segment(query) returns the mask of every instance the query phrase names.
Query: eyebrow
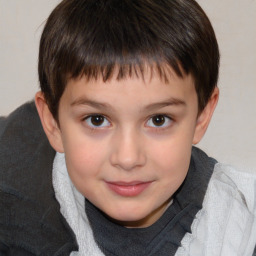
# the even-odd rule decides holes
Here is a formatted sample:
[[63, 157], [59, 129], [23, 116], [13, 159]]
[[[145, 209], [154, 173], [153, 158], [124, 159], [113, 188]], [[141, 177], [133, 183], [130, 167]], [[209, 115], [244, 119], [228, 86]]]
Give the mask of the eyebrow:
[[[183, 100], [175, 98], [170, 98], [163, 101], [150, 104], [145, 107], [144, 110], [149, 111], [150, 111], [162, 108], [168, 106], [186, 106], [186, 104]], [[74, 100], [71, 104], [71, 106], [85, 105], [93, 107], [99, 109], [108, 109], [112, 111], [113, 111], [113, 107], [110, 104], [106, 103], [98, 102], [94, 100], [90, 100], [86, 98], [81, 98]]]
[[71, 106], [86, 105], [99, 109], [112, 109], [111, 105], [107, 103], [103, 103], [92, 100], [91, 100], [84, 98], [80, 98], [76, 100], [74, 100], [71, 104]]
[[158, 109], [168, 106], [184, 106], [185, 108], [186, 104], [185, 101], [181, 100], [182, 99], [173, 98], [169, 98], [169, 99], [159, 102], [150, 104], [145, 107], [145, 110], [150, 111], [157, 109]]

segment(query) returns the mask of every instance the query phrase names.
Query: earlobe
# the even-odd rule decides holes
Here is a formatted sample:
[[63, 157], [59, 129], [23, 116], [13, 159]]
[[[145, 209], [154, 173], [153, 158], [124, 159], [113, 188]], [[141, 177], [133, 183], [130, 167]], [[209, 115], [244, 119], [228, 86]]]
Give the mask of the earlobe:
[[219, 98], [219, 90], [216, 86], [207, 104], [203, 110], [200, 114], [197, 120], [194, 136], [193, 140], [193, 144], [198, 144], [204, 135], [207, 129], [213, 114]]
[[38, 92], [35, 96], [35, 102], [38, 113], [45, 133], [52, 147], [58, 152], [62, 153], [64, 152], [63, 147], [60, 128], [57, 123], [49, 109], [42, 92]]

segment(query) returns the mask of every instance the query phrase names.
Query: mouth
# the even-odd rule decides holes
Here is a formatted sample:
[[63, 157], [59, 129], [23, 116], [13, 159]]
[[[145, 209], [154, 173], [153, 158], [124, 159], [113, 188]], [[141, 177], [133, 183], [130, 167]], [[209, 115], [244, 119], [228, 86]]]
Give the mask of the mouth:
[[139, 181], [125, 182], [119, 181], [121, 182], [106, 182], [107, 186], [115, 193], [121, 196], [128, 197], [132, 197], [137, 196], [140, 194], [152, 184], [152, 181], [146, 182]]

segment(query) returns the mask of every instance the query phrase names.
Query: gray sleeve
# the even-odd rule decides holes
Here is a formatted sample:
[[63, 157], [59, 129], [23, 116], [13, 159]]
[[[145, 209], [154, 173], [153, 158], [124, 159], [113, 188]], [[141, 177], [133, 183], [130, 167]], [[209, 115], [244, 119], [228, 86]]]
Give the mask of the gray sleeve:
[[7, 118], [5, 117], [0, 117], [0, 137], [1, 135], [3, 132], [3, 131], [5, 128], [7, 122]]

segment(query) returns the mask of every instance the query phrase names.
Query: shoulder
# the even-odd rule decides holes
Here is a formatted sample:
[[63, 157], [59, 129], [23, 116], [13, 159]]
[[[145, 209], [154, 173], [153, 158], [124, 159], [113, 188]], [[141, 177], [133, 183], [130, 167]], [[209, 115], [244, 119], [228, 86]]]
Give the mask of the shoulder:
[[238, 255], [251, 256], [256, 243], [256, 174], [238, 170], [235, 168], [229, 165], [218, 163], [215, 166], [204, 201], [204, 208], [206, 215], [202, 214], [202, 218], [208, 221], [208, 227], [212, 226], [212, 230], [208, 230], [208, 236], [221, 245], [221, 252], [225, 255]]
[[15, 128], [15, 130], [20, 129], [27, 127], [27, 128], [32, 124], [38, 126], [40, 126], [40, 122], [36, 109], [34, 102], [32, 101], [33, 102], [29, 102], [22, 105], [7, 116], [1, 116], [0, 119], [0, 138], [3, 136], [8, 129]]
[[1, 160], [5, 160], [4, 157], [9, 156], [6, 160], [12, 160], [12, 155], [18, 155], [29, 152], [35, 147], [47, 142], [47, 140], [44, 134], [36, 108], [34, 102], [30, 102], [23, 105], [14, 111], [7, 117], [0, 117], [0, 154]]
[[5, 244], [5, 250], [9, 252], [17, 250], [18, 254], [25, 250], [25, 255], [35, 254], [48, 255], [50, 251], [57, 251], [65, 247], [69, 251], [75, 246], [75, 239], [67, 224], [63, 218], [59, 211], [59, 204], [57, 203], [52, 185], [52, 169], [55, 153], [48, 142], [41, 125], [34, 102], [31, 102], [23, 105], [8, 116], [0, 118], [0, 220], [0, 251]]
[[217, 255], [252, 256], [256, 241], [256, 174], [240, 171], [229, 165], [218, 163], [214, 166], [214, 171], [209, 182], [203, 203], [203, 208], [198, 213], [192, 225], [192, 233], [187, 235], [183, 238], [182, 245], [179, 249], [177, 255]]
[[229, 193], [229, 196], [240, 198], [242, 205], [250, 212], [256, 216], [256, 173], [244, 171], [239, 170], [229, 165], [218, 163], [215, 166], [212, 178], [210, 183], [211, 189], [216, 188], [214, 189], [220, 188], [222, 193]]
[[33, 177], [38, 179], [38, 182], [42, 182], [41, 178], [49, 178], [55, 153], [50, 146], [42, 128], [34, 103], [30, 102], [21, 106], [7, 117], [2, 117], [0, 120], [0, 171], [2, 178], [0, 183], [3, 190], [3, 186], [8, 186], [14, 188], [18, 188], [27, 195], [31, 194], [29, 189], [34, 183], [28, 183], [29, 179]]

